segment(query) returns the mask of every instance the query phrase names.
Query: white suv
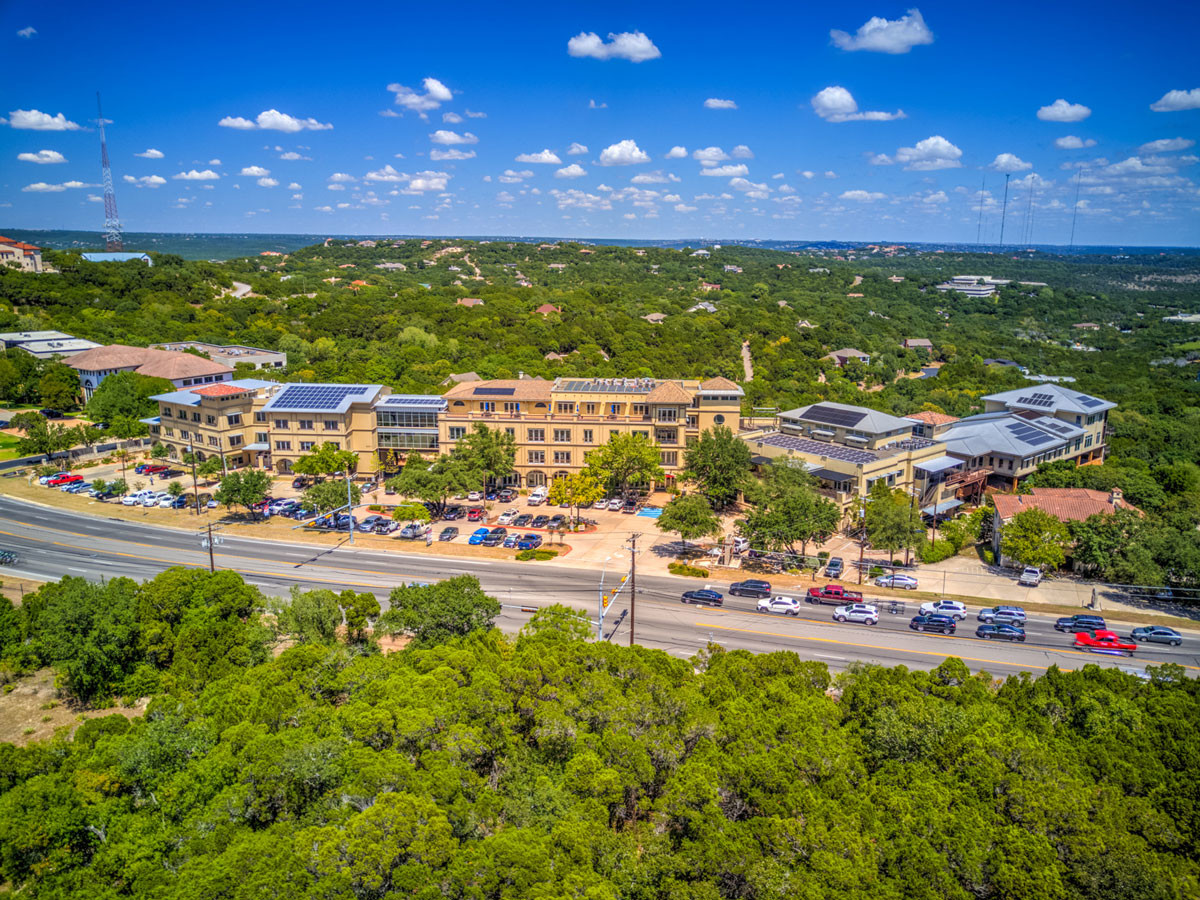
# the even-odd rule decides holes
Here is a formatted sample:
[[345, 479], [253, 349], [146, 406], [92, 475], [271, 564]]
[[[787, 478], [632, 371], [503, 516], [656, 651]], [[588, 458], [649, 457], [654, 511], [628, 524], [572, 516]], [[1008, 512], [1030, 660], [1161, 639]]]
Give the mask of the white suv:
[[498, 525], [506, 526], [512, 523], [519, 515], [519, 511], [515, 508], [510, 508], [501, 513], [498, 518]]
[[923, 603], [920, 608], [921, 614], [933, 614], [951, 616], [957, 621], [965, 620], [967, 613], [965, 605], [958, 601], [942, 600]]
[[141, 490], [125, 496], [121, 499], [122, 505], [131, 506], [136, 506], [141, 505], [145, 498], [153, 492], [146, 490]]
[[836, 608], [832, 617], [839, 622], [856, 622], [874, 626], [878, 621], [878, 612], [876, 607], [868, 604], [853, 604]]
[[761, 613], [774, 613], [787, 615], [798, 616], [801, 608], [801, 602], [788, 596], [777, 596], [773, 598], [761, 598], [757, 604], [757, 611]]
[[548, 494], [548, 489], [543, 486], [538, 486], [533, 489], [528, 498], [528, 505], [540, 505], [546, 501]]

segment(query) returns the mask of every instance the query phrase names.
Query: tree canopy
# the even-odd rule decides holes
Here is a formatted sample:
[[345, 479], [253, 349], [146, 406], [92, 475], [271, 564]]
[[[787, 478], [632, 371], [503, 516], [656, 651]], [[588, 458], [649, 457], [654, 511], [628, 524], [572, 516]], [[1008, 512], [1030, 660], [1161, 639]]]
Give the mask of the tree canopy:
[[751, 456], [749, 445], [724, 425], [703, 431], [696, 443], [686, 449], [684, 457], [685, 467], [683, 478], [694, 483], [709, 499], [714, 508], [721, 509], [733, 503], [745, 488], [750, 478]]
[[1020, 511], [1003, 526], [1000, 535], [1001, 554], [1021, 565], [1050, 570], [1060, 567], [1065, 561], [1067, 548], [1070, 542], [1070, 533], [1067, 527], [1061, 520], [1038, 508], [1034, 507]]

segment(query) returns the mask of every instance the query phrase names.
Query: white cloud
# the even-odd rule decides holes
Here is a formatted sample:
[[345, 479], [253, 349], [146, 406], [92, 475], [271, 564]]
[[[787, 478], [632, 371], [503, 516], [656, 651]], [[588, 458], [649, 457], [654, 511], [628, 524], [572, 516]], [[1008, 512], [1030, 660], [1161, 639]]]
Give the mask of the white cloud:
[[876, 153], [872, 154], [867, 154], [867, 161], [869, 165], [891, 165], [895, 162], [891, 157], [884, 153]]
[[902, 147], [897, 150], [895, 157], [896, 161], [905, 164], [905, 168], [910, 171], [925, 171], [961, 167], [962, 151], [957, 147], [940, 135], [935, 135], [918, 142], [914, 147]]
[[93, 187], [97, 186], [77, 181], [70, 181], [59, 184], [50, 184], [43, 182], [39, 182], [28, 185], [22, 188], [22, 192], [60, 192], [70, 189]]
[[1162, 98], [1150, 105], [1150, 109], [1157, 112], [1178, 111], [1200, 109], [1200, 87], [1189, 90], [1169, 90]]
[[1037, 112], [1037, 118], [1044, 121], [1064, 123], [1071, 123], [1081, 121], [1090, 116], [1091, 109], [1081, 104], [1073, 104], [1061, 98], [1056, 100], [1050, 105], [1039, 108]]
[[426, 77], [422, 83], [424, 91], [420, 92], [397, 83], [389, 84], [386, 89], [395, 94], [395, 104], [417, 113], [423, 113], [438, 108], [443, 103], [452, 100], [452, 92], [440, 81], [431, 77]]
[[732, 157], [736, 158], [749, 159], [754, 158], [754, 154], [748, 146], [744, 144], [741, 144], [734, 147], [730, 152]]
[[714, 167], [719, 163], [732, 158], [719, 147], [712, 146], [701, 149], [697, 149], [692, 153], [692, 157], [698, 161], [705, 167]]
[[558, 169], [555, 173], [555, 177], [567, 179], [580, 177], [587, 174], [586, 170], [578, 164], [573, 163], [568, 166]]
[[442, 145], [466, 145], [479, 143], [477, 136], [470, 132], [466, 132], [459, 134], [451, 130], [440, 129], [429, 135], [431, 142]]
[[681, 213], [686, 213], [695, 212], [698, 208], [694, 206], [689, 206], [683, 203], [677, 203], [674, 208], [675, 211]]
[[17, 109], [9, 113], [8, 123], [13, 129], [48, 131], [69, 131], [80, 130], [80, 125], [66, 119], [61, 112], [53, 116], [35, 109], [31, 110]]
[[317, 211], [326, 212], [333, 212], [333, 207], [325, 205], [327, 206], [320, 206], [313, 208]]
[[269, 170], [259, 166], [255, 165], [242, 168], [239, 174], [243, 176], [254, 177], [262, 177], [270, 174]]
[[127, 183], [135, 184], [140, 187], [147, 187], [156, 188], [167, 183], [166, 179], [160, 176], [156, 175], [137, 177], [126, 175], [122, 179]]
[[608, 33], [608, 44], [594, 32], [582, 32], [568, 41], [568, 52], [570, 56], [578, 58], [593, 58], [601, 60], [614, 59], [625, 59], [637, 63], [661, 57], [661, 52], [643, 32]]
[[273, 187], [278, 186], [279, 182], [275, 179], [267, 177], [262, 177], [257, 180], [257, 184], [262, 187]]
[[[364, 177], [366, 181], [399, 183], [406, 180], [407, 176], [399, 172], [388, 163], [381, 169], [369, 172]], [[330, 180], [345, 180], [350, 177], [340, 178], [335, 175]]]
[[722, 166], [702, 168], [699, 173], [704, 176], [727, 177], [736, 177], [748, 175], [748, 167], [744, 164], [730, 164]]
[[906, 118], [906, 114], [901, 109], [893, 113], [880, 111], [859, 111], [858, 105], [850, 92], [843, 87], [834, 85], [824, 88], [810, 100], [815, 113], [824, 120], [833, 123], [840, 123], [852, 121], [888, 121]]
[[465, 151], [455, 148], [447, 150], [443, 150], [435, 148], [430, 151], [429, 157], [431, 161], [449, 161], [466, 160], [476, 157], [475, 150]]
[[294, 133], [305, 130], [329, 130], [333, 128], [332, 124], [320, 122], [313, 118], [300, 119], [274, 109], [270, 109], [262, 112], [252, 121], [243, 117], [227, 116], [218, 121], [218, 126], [241, 130], [273, 130], [290, 133]]
[[1054, 144], [1056, 148], [1070, 150], [1088, 148], [1096, 145], [1096, 141], [1090, 138], [1085, 140], [1073, 135], [1068, 135], [1055, 139]]
[[815, 177], [815, 173], [810, 170], [804, 170], [797, 173], [806, 179], [810, 180]]
[[607, 102], [603, 102], [597, 103], [596, 99], [590, 99], [588, 108], [593, 110], [598, 109], [607, 109], [608, 107]]
[[331, 191], [345, 191], [347, 187], [343, 184], [336, 183], [327, 185], [327, 189]]
[[704, 101], [704, 107], [708, 109], [713, 109], [726, 110], [724, 109], [734, 110], [738, 109], [736, 102], [729, 99], [709, 98]]
[[827, 179], [835, 179], [838, 177], [835, 171], [831, 170], [826, 170], [822, 175]]
[[328, 177], [328, 181], [334, 183], [344, 183], [355, 182], [357, 179], [353, 176], [347, 173], [337, 172]]
[[928, 204], [939, 204], [948, 202], [949, 198], [944, 191], [939, 190], [939, 191], [931, 193], [923, 197], [921, 202]]
[[287, 151], [280, 154], [279, 159], [287, 161], [306, 160], [311, 161], [312, 158], [303, 155], [295, 151]]
[[534, 174], [532, 170], [528, 170], [516, 171], [508, 168], [502, 175], [497, 176], [497, 180], [502, 183], [519, 183], [528, 178], [533, 177]]
[[54, 164], [67, 162], [66, 158], [58, 151], [50, 150], [40, 150], [35, 153], [29, 152], [25, 152], [18, 154], [17, 160], [39, 164]]
[[1188, 149], [1195, 145], [1195, 141], [1190, 139], [1179, 137], [1174, 138], [1155, 140], [1142, 145], [1138, 150], [1139, 154], [1148, 154], [1178, 151]]
[[297, 182], [291, 182], [288, 186], [288, 190], [302, 190], [302, 185]]
[[464, 113], [467, 118], [486, 118], [487, 114], [483, 112], [475, 111], [468, 109], [464, 109]]
[[852, 35], [840, 30], [831, 30], [830, 35], [835, 46], [847, 51], [863, 50], [893, 54], [901, 54], [909, 52], [913, 46], [933, 43], [933, 35], [918, 9], [910, 9], [906, 15], [897, 20], [891, 21], [881, 17], [872, 17]]
[[1014, 173], [1032, 168], [1032, 163], [1022, 160], [1014, 154], [1008, 153], [999, 153], [988, 167], [1002, 173]]
[[160, 151], [154, 148], [150, 148], [141, 153], [135, 153], [134, 155], [142, 158], [153, 159], [162, 159], [165, 155]]
[[688, 157], [688, 153], [685, 147], [678, 145], [672, 147], [664, 157], [667, 159], [679, 159]]
[[208, 161], [208, 166], [218, 166], [222, 164], [220, 159], [213, 158]]
[[635, 176], [631, 179], [631, 183], [636, 184], [651, 184], [676, 183], [682, 180], [672, 173], [665, 173], [661, 170], [653, 170], [655, 171], [641, 173]]
[[562, 161], [560, 157], [548, 148], [541, 151], [533, 153], [523, 153], [514, 158], [516, 162], [531, 164], [552, 164], [561, 165]]
[[651, 157], [637, 146], [636, 142], [630, 139], [626, 139], [606, 147], [601, 153], [598, 162], [603, 166], [638, 164], [649, 162]]
[[1169, 165], [1158, 164], [1154, 161], [1143, 160], [1138, 157], [1130, 157], [1120, 162], [1109, 165], [1102, 170], [1103, 174], [1114, 177], [1145, 176], [1154, 176], [1175, 174], [1176, 169]]
[[30, 39], [39, 32], [32, 26], [28, 26], [17, 31], [16, 34], [20, 37], [26, 39]]
[[767, 199], [769, 195], [769, 190], [765, 183], [755, 183], [741, 177], [732, 177], [729, 183], [730, 187], [742, 192], [749, 198], [763, 200]]
[[173, 179], [178, 180], [200, 181], [217, 180], [220, 176], [215, 172], [210, 169], [199, 171], [193, 169], [188, 171], [179, 173], [173, 176]]
[[449, 124], [458, 124], [464, 121], [462, 115], [449, 111], [442, 114], [442, 122]]
[[577, 142], [572, 142], [567, 150], [567, 155], [580, 155], [587, 154], [589, 151], [587, 146]]
[[854, 190], [848, 190], [839, 195], [839, 199], [858, 202], [871, 202], [877, 200], [884, 199], [886, 194], [879, 192], [870, 192], [865, 190], [858, 189]]

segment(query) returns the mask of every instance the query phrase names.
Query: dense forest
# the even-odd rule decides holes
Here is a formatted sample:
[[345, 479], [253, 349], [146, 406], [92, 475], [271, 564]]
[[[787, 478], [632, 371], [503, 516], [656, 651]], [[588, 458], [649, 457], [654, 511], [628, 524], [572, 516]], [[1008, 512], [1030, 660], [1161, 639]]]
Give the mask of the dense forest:
[[[1164, 900], [1197, 896], [1200, 840], [1200, 684], [1172, 665], [1153, 669], [1149, 682], [1097, 665], [998, 682], [952, 658], [931, 672], [864, 666], [832, 678], [824, 665], [784, 652], [761, 655], [709, 646], [690, 660], [588, 640], [589, 629], [562, 606], [543, 610], [513, 639], [489, 627], [499, 607], [469, 583], [395, 589], [390, 617], [351, 593], [313, 591], [275, 609], [234, 574], [174, 570], [142, 586], [120, 578], [100, 587], [75, 578], [44, 588], [19, 610], [0, 610], [0, 651], [58, 667], [66, 691], [148, 690], [154, 695], [144, 716], [94, 718], [42, 745], [0, 745], [0, 876], [14, 894], [35, 898], [391, 898], [840, 898]], [[411, 634], [407, 648], [383, 656], [366, 628]]]

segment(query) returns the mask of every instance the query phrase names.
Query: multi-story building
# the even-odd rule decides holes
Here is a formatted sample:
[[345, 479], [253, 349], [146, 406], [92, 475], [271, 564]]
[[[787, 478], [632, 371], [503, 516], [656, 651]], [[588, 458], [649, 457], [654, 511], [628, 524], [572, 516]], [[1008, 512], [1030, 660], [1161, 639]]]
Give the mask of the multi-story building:
[[169, 380], [177, 389], [232, 380], [233, 371], [231, 366], [190, 354], [116, 344], [98, 347], [71, 355], [66, 361], [67, 365], [77, 370], [86, 403], [106, 377], [115, 373], [128, 371]]
[[103, 346], [95, 342], [77, 338], [59, 331], [38, 331], [34, 332], [20, 332], [0, 333], [0, 350], [19, 349], [39, 359], [51, 359], [57, 357], [68, 357], [86, 350]]
[[256, 443], [265, 435], [270, 445], [271, 461], [276, 471], [282, 474], [290, 473], [297, 459], [326, 443], [332, 443], [339, 449], [355, 451], [359, 456], [359, 473], [372, 473], [377, 470], [375, 402], [390, 393], [390, 389], [380, 385], [290, 383], [281, 385], [255, 413]]
[[439, 442], [443, 451], [450, 450], [478, 423], [505, 430], [515, 438], [517, 448], [516, 471], [504, 481], [508, 485], [535, 487], [582, 470], [587, 454], [619, 433], [640, 433], [660, 447], [660, 463], [671, 480], [683, 469], [683, 450], [705, 430], [721, 424], [737, 430], [743, 390], [726, 378], [665, 380], [645, 378], [559, 378], [552, 382], [533, 380], [496, 380], [459, 383], [446, 392], [447, 411], [439, 417]]
[[5, 265], [20, 269], [27, 272], [40, 273], [44, 271], [42, 262], [41, 251], [39, 247], [23, 242], [16, 241], [6, 237], [0, 236], [0, 265]]
[[233, 366], [240, 363], [249, 365], [256, 369], [280, 369], [287, 366], [287, 353], [242, 345], [219, 345], [198, 341], [181, 341], [154, 345], [155, 349], [180, 352], [190, 349], [204, 353], [211, 359]]
[[272, 392], [279, 388], [279, 384], [253, 379], [241, 379], [179, 390], [151, 397], [159, 404], [159, 416], [140, 420], [148, 425], [152, 438], [166, 446], [171, 459], [180, 459], [186, 453], [192, 452], [199, 462], [213, 455], [219, 456], [228, 467], [252, 466], [261, 467], [268, 465], [270, 457], [269, 434], [257, 433], [256, 412], [264, 406]]

